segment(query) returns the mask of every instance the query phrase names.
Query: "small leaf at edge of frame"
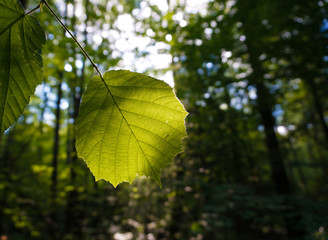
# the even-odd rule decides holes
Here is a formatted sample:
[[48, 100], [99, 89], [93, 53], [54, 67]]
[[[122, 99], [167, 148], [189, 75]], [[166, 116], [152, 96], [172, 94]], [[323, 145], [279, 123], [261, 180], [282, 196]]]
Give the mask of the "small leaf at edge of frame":
[[45, 42], [45, 35], [43, 29], [37, 20], [32, 16], [26, 16], [23, 8], [18, 0], [0, 0], [0, 88], [0, 136], [8, 128], [13, 125], [23, 112], [26, 106], [29, 102], [30, 96], [34, 93], [36, 86], [42, 82], [42, 63], [41, 50], [42, 46]]

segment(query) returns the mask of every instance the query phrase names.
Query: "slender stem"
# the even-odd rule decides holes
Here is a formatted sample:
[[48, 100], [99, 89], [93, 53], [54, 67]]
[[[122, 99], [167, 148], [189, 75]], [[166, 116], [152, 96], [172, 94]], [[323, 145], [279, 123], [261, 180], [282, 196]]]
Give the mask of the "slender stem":
[[73, 34], [65, 25], [56, 14], [49, 5], [46, 0], [41, 0], [41, 2], [45, 4], [48, 9], [51, 13], [62, 26], [65, 30], [72, 38], [77, 45], [85, 56], [90, 62], [93, 67], [103, 80], [103, 77], [97, 66], [93, 61], [86, 51], [85, 50], [81, 45]]
[[25, 12], [25, 16], [32, 14], [40, 8], [40, 3], [39, 5], [35, 7], [35, 8], [30, 11], [26, 13]]

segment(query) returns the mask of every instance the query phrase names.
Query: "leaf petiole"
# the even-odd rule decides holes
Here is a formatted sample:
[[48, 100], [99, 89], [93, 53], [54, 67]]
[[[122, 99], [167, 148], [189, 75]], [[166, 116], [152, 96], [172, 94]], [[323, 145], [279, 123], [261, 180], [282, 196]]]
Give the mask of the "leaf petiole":
[[40, 4], [39, 5], [41, 9], [41, 12], [43, 12], [43, 6], [42, 2], [43, 4], [42, 0], [40, 0]]
[[40, 4], [39, 5], [35, 7], [35, 8], [24, 14], [24, 16], [27, 16], [32, 14], [36, 11], [41, 7]]
[[103, 77], [97, 66], [93, 61], [91, 58], [82, 46], [78, 41], [74, 35], [66, 26], [52, 9], [49, 5], [46, 0], [41, 0], [41, 4], [43, 3], [48, 9], [55, 18], [61, 25], [65, 30], [72, 38], [77, 45], [85, 56], [89, 61], [93, 67], [103, 80]]

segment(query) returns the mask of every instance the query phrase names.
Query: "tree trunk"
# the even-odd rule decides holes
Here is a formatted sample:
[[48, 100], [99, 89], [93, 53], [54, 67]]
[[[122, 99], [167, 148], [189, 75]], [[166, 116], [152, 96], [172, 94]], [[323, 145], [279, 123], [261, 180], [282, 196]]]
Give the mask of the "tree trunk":
[[[246, 43], [249, 55], [249, 62], [253, 71], [249, 78], [250, 83], [256, 87], [257, 93], [257, 106], [260, 116], [261, 121], [264, 127], [265, 141], [268, 153], [268, 157], [272, 173], [272, 179], [277, 193], [285, 195], [290, 195], [292, 192], [288, 179], [283, 159], [277, 136], [274, 129], [276, 124], [275, 119], [272, 114], [275, 103], [273, 97], [265, 84], [263, 77], [266, 72], [263, 68], [259, 57], [265, 50], [262, 45], [258, 44], [266, 32], [261, 30], [263, 26], [260, 26], [262, 20], [261, 16], [257, 17], [249, 18], [248, 15], [257, 16], [258, 12], [257, 11], [263, 7], [261, 2], [249, 0], [250, 1], [237, 1], [243, 3], [238, 7], [246, 7], [246, 9], [254, 9], [254, 11], [249, 12], [243, 16], [241, 20], [244, 27], [244, 34], [246, 38], [245, 44]], [[299, 223], [301, 219], [301, 214], [296, 214], [297, 210], [291, 204], [286, 197], [284, 203], [290, 209], [283, 212], [285, 223], [285, 227], [287, 231], [289, 239], [301, 239], [306, 234], [305, 230], [299, 228]]]
[[53, 156], [52, 164], [53, 170], [51, 180], [52, 178], [52, 184], [51, 188], [52, 194], [52, 199], [53, 201], [56, 197], [57, 189], [57, 166], [58, 162], [59, 146], [59, 139], [60, 119], [61, 113], [60, 108], [60, 104], [62, 96], [62, 84], [61, 80], [63, 73], [61, 72], [60, 71], [59, 76], [60, 79], [57, 86], [57, 94], [56, 113], [56, 118], [54, 136]]
[[[262, 7], [262, 2], [250, 0], [245, 0], [243, 1], [238, 1], [237, 3], [240, 10], [239, 17], [243, 25], [243, 31], [246, 38], [245, 43], [247, 47], [249, 55], [249, 62], [253, 71], [249, 78], [250, 84], [254, 85], [257, 91], [257, 106], [261, 121], [264, 127], [265, 137], [265, 141], [268, 153], [268, 157], [272, 173], [272, 180], [277, 192], [283, 194], [290, 194], [291, 192], [281, 152], [276, 134], [274, 130], [276, 124], [273, 115], [274, 102], [270, 93], [266, 86], [265, 87], [263, 76], [265, 72], [259, 59], [259, 57], [265, 50], [263, 49], [263, 45], [259, 45], [259, 39], [263, 38], [262, 34], [266, 34], [266, 32], [262, 32], [261, 20], [262, 20], [257, 11]], [[251, 9], [251, 12], [243, 12], [242, 9]], [[248, 17], [251, 15], [255, 17]]]
[[317, 90], [317, 87], [313, 81], [308, 81], [308, 85], [310, 86], [310, 90], [312, 94], [314, 103], [314, 106], [318, 115], [319, 119], [322, 129], [327, 146], [328, 146], [328, 127], [326, 122], [325, 119], [322, 103], [320, 99], [320, 97]]
[[295, 166], [299, 176], [303, 190], [307, 185], [307, 181], [304, 173], [302, 167], [299, 155], [297, 151], [294, 146], [294, 139], [292, 138], [288, 138], [288, 142], [290, 147], [290, 150], [293, 155]]
[[283, 157], [282, 157], [277, 136], [274, 130], [275, 125], [275, 120], [272, 114], [273, 105], [269, 103], [268, 97], [269, 99], [269, 93], [265, 86], [263, 82], [259, 82], [255, 85], [257, 90], [257, 98], [258, 106], [263, 126], [264, 126], [266, 146], [268, 151], [268, 155], [270, 163], [272, 170], [272, 176], [273, 182], [278, 193], [285, 194], [290, 194], [291, 192], [285, 168], [283, 161]]
[[[65, 228], [67, 233], [71, 233], [75, 237], [81, 238], [82, 234], [81, 229], [82, 229], [81, 222], [83, 212], [82, 209], [78, 209], [77, 206], [79, 206], [79, 194], [77, 190], [76, 181], [76, 177], [77, 175], [75, 170], [78, 160], [78, 158], [75, 146], [76, 144], [75, 137], [75, 127], [73, 127], [73, 136], [70, 142], [70, 156], [68, 156], [70, 161], [70, 179], [72, 186], [74, 186], [73, 190], [69, 192], [67, 199], [66, 222]], [[81, 72], [81, 76], [79, 78], [80, 83], [78, 89], [75, 84], [71, 87], [72, 91], [71, 98], [71, 103], [73, 107], [71, 117], [74, 122], [74, 126], [75, 126], [80, 106], [81, 98], [84, 86], [85, 70], [85, 56], [83, 59], [83, 64]], [[85, 23], [87, 23], [89, 14], [88, 15], [88, 10], [89, 0], [86, 0], [84, 6], [86, 13], [86, 19]], [[73, 15], [71, 23], [71, 28], [75, 30], [75, 23], [76, 19]], [[86, 46], [87, 36], [86, 27], [85, 25], [84, 38], [85, 47]], [[74, 71], [76, 76], [79, 74], [74, 66]], [[75, 49], [74, 50], [74, 56], [76, 56]], [[74, 3], [73, 5], [74, 9], [75, 7]]]
[[57, 233], [58, 224], [57, 223], [57, 211], [56, 213], [57, 205], [57, 190], [58, 192], [57, 185], [58, 185], [57, 172], [58, 163], [59, 147], [60, 138], [59, 136], [60, 122], [61, 112], [60, 108], [60, 104], [62, 97], [62, 84], [63, 72], [59, 72], [58, 77], [59, 78], [57, 86], [57, 95], [56, 112], [55, 117], [56, 115], [54, 134], [53, 156], [52, 163], [52, 167], [53, 169], [51, 177], [51, 184], [50, 189], [51, 193], [51, 204], [52, 209], [50, 215], [51, 220], [52, 218], [53, 224], [52, 228], [50, 231], [51, 234]]
[[43, 148], [41, 144], [42, 140], [43, 142], [43, 137], [44, 119], [44, 114], [47, 107], [47, 91], [46, 93], [45, 88], [43, 85], [43, 98], [41, 99], [43, 102], [43, 106], [42, 104], [40, 108], [39, 125], [39, 129], [40, 135], [38, 139], [38, 161], [41, 163], [43, 163]]
[[6, 217], [4, 213], [4, 209], [6, 209], [8, 203], [7, 198], [10, 187], [9, 187], [11, 180], [10, 169], [11, 171], [11, 158], [10, 145], [13, 144], [14, 140], [13, 135], [13, 129], [11, 129], [8, 134], [7, 138], [2, 138], [6, 140], [6, 141], [3, 148], [3, 153], [0, 159], [0, 175], [4, 175], [4, 179], [6, 179], [0, 200], [0, 234], [6, 234], [8, 231], [8, 221], [5, 220]]

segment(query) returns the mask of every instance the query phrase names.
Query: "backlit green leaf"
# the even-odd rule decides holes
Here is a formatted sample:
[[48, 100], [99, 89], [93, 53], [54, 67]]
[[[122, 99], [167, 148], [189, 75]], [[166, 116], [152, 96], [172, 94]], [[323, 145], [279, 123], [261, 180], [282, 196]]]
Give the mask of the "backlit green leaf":
[[109, 181], [115, 186], [124, 181], [131, 183], [137, 176], [152, 176], [160, 185], [160, 169], [169, 163], [173, 161], [174, 156], [182, 150], [181, 145], [182, 138], [186, 137], [185, 128], [185, 118], [187, 113], [182, 105], [173, 92], [171, 87], [164, 82], [141, 74], [121, 70], [119, 71], [109, 71], [104, 74], [104, 83], [99, 76], [95, 76], [89, 84], [83, 97], [76, 128], [76, 146], [79, 157], [84, 159], [97, 180], [102, 179]]
[[45, 36], [42, 28], [36, 19], [32, 16], [25, 16], [24, 10], [18, 0], [0, 0], [0, 135], [17, 120], [22, 113], [29, 101], [30, 97], [34, 92], [37, 85], [41, 83], [42, 79], [42, 67], [41, 48], [45, 41]]

